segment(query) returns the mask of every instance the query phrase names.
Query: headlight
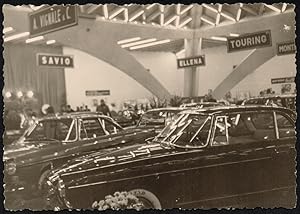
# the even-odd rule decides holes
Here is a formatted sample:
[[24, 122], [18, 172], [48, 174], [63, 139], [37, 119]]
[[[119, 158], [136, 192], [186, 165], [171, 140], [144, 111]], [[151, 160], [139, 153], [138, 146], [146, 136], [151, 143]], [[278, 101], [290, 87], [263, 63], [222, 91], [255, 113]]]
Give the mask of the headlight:
[[5, 166], [5, 170], [8, 175], [14, 175], [16, 172], [16, 163], [12, 160], [10, 160], [6, 162]]

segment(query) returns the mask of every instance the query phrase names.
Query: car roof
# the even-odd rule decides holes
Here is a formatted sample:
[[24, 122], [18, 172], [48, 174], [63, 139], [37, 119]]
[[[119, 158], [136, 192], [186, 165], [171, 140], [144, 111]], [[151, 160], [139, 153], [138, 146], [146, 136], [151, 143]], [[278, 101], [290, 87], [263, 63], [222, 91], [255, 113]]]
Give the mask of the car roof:
[[294, 94], [285, 94], [283, 95], [273, 95], [269, 96], [257, 97], [247, 99], [249, 100], [255, 100], [264, 99], [277, 98], [290, 97], [294, 98], [297, 96]]
[[221, 112], [225, 112], [244, 111], [252, 111], [267, 110], [272, 111], [274, 110], [287, 111], [291, 112], [292, 111], [288, 109], [283, 107], [271, 106], [256, 105], [246, 106], [240, 105], [238, 106], [218, 106], [205, 108], [199, 109], [195, 109], [185, 110], [184, 113], [196, 113], [194, 114], [200, 113], [209, 114], [213, 114]]
[[147, 113], [161, 111], [179, 111], [177, 112], [185, 110], [187, 108], [177, 107], [166, 107], [164, 108], [159, 108], [148, 110], [149, 111], [145, 112], [145, 114]]
[[69, 113], [65, 113], [52, 115], [48, 115], [41, 118], [38, 120], [46, 120], [63, 119], [69, 119], [86, 118], [96, 117], [106, 118], [111, 120], [111, 118], [105, 115], [99, 114], [101, 113], [93, 112], [73, 112]]

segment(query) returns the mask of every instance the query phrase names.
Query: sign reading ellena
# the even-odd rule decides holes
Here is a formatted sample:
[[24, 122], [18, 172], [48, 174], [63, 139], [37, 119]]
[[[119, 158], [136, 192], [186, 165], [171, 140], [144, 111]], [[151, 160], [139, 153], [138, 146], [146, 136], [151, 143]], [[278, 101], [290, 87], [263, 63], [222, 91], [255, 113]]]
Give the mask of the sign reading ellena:
[[48, 54], [37, 54], [37, 62], [38, 66], [56, 67], [69, 68], [70, 68], [74, 67], [74, 63], [73, 56]]
[[50, 32], [55, 31], [78, 24], [77, 10], [76, 6], [69, 5], [63, 6], [65, 5], [56, 5], [54, 6], [49, 7], [39, 10], [38, 10], [29, 14], [30, 30], [30, 34], [33, 35], [38, 35], [45, 34]]
[[239, 37], [236, 37], [228, 38], [227, 43], [227, 48], [228, 52], [240, 51], [248, 49], [252, 49], [257, 48], [272, 46], [271, 32], [270, 30], [266, 30], [266, 31], [259, 32], [243, 35]]
[[177, 67], [180, 68], [191, 67], [200, 66], [204, 66], [205, 64], [205, 56], [203, 55], [199, 56], [186, 58], [178, 59], [177, 60]]
[[278, 43], [277, 46], [277, 55], [279, 55], [294, 54], [296, 51], [296, 46], [294, 41], [289, 41], [291, 42]]

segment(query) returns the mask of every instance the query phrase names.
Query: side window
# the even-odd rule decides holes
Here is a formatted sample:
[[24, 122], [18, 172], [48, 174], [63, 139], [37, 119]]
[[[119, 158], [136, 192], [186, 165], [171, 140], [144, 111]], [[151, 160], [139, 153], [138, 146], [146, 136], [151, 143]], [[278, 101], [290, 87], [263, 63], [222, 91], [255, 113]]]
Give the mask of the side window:
[[109, 134], [113, 134], [117, 133], [121, 130], [118, 126], [114, 125], [111, 121], [104, 119], [100, 119], [102, 123], [103, 127]]
[[250, 118], [252, 119], [250, 119], [254, 127], [254, 132], [253, 137], [257, 140], [266, 140], [275, 139], [275, 127], [273, 113], [271, 112], [254, 112], [256, 113], [251, 113]]
[[213, 146], [226, 145], [228, 144], [227, 133], [226, 121], [226, 117], [224, 116], [217, 116], [216, 119], [214, 129], [214, 136], [212, 144]]
[[287, 138], [294, 137], [295, 135], [295, 126], [291, 120], [287, 118], [284, 114], [276, 112], [276, 118], [278, 129], [279, 134], [279, 138]]
[[92, 138], [94, 138], [105, 135], [105, 133], [98, 119], [99, 118], [89, 118], [87, 119], [82, 119], [80, 123], [80, 135], [81, 139]]

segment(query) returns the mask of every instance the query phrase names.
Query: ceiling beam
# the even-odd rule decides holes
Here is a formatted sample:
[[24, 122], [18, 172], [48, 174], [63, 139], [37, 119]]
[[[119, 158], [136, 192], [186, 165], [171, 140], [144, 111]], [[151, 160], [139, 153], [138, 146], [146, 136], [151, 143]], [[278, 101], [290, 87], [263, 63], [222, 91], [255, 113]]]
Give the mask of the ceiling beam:
[[126, 9], [123, 7], [118, 7], [114, 9], [110, 14], [109, 19], [113, 19], [114, 18], [124, 11]]
[[205, 15], [202, 15], [201, 18], [201, 20], [213, 26], [215, 26], [215, 20], [212, 19], [212, 18]]
[[175, 26], [178, 27], [180, 22], [181, 7], [180, 3], [179, 5], [178, 3], [176, 6], [176, 15], [177, 15], [176, 19]]
[[109, 18], [108, 9], [107, 5], [105, 4], [101, 7], [103, 7], [103, 13], [105, 18], [108, 19]]
[[164, 17], [165, 19], [164, 14], [165, 6], [163, 5], [159, 5], [160, 17], [160, 25], [163, 26], [164, 24]]
[[238, 22], [240, 20], [242, 11], [242, 5], [244, 4], [240, 3], [239, 2], [239, 7], [237, 12], [236, 19]]
[[142, 9], [138, 9], [130, 16], [129, 21], [130, 22], [134, 21], [136, 19], [144, 13], [144, 10]]
[[287, 3], [283, 3], [282, 5], [281, 12], [285, 12], [285, 11], [287, 7]]
[[91, 6], [87, 8], [86, 12], [89, 14], [91, 14], [92, 13], [100, 7], [100, 5], [96, 5], [92, 4]]
[[264, 5], [275, 12], [280, 13], [281, 11], [282, 10], [273, 5], [269, 5], [264, 3]]
[[257, 13], [259, 12], [257, 12], [249, 6], [241, 3], [242, 5], [241, 9], [254, 16], [260, 15]]
[[146, 22], [150, 22], [160, 15], [160, 11], [156, 11], [154, 12], [149, 16], [146, 18]]

